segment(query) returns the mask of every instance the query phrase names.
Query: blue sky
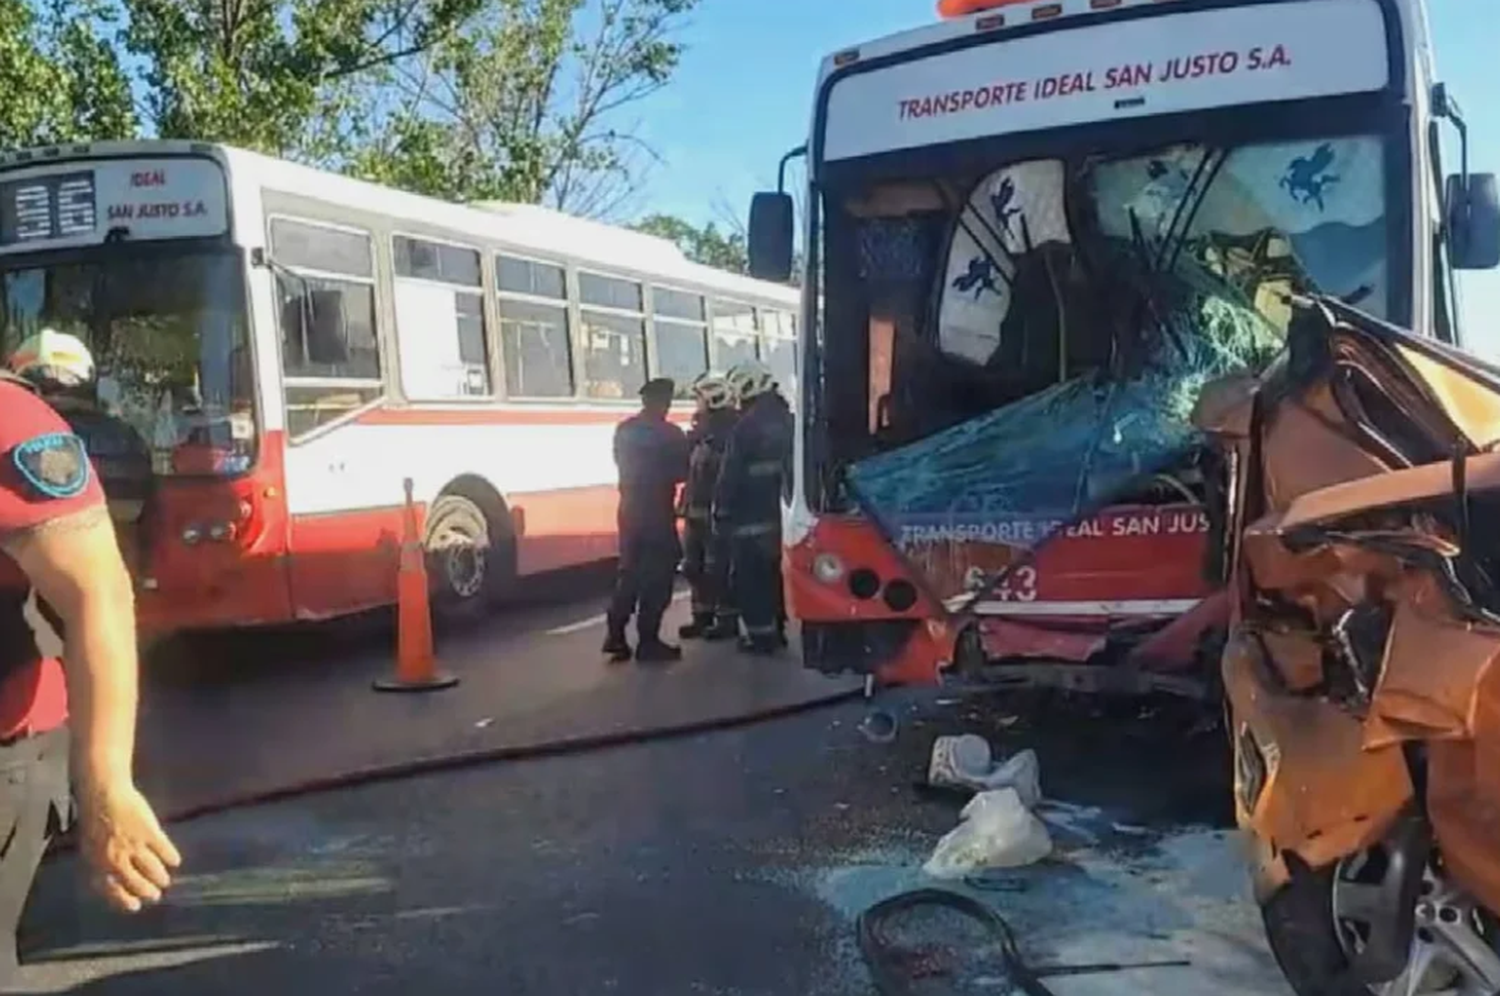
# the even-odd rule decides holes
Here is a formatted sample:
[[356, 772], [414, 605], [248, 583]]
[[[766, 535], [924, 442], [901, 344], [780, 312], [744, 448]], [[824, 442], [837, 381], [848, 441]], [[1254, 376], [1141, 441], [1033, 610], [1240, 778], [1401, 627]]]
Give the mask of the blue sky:
[[[729, 209], [742, 216], [754, 189], [773, 185], [779, 156], [805, 140], [817, 68], [823, 55], [859, 42], [935, 20], [935, 0], [703, 0], [683, 38], [689, 47], [674, 83], [637, 109], [641, 134], [662, 157], [641, 194], [640, 208], [676, 214], [695, 221], [715, 220]], [[1467, 113], [1471, 134], [1471, 169], [1500, 172], [1500, 109], [1488, 109], [1483, 102], [1500, 87], [1500, 67], [1495, 63], [1500, 31], [1491, 23], [1500, 0], [1431, 0], [1439, 78], [1447, 82]], [[1471, 349], [1500, 358], [1500, 271], [1462, 276], [1466, 336]]]

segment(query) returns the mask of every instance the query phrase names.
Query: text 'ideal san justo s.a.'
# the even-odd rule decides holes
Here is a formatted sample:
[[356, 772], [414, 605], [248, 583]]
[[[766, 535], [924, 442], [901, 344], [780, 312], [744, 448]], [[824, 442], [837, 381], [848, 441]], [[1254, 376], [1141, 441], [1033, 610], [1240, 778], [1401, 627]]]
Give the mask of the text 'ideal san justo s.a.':
[[898, 99], [899, 117], [904, 120], [956, 114], [1024, 103], [1037, 102], [1091, 93], [1131, 91], [1198, 80], [1289, 68], [1293, 63], [1286, 45], [1255, 46], [1242, 51], [1231, 49], [1178, 56], [1159, 61], [1123, 61], [1116, 65], [1066, 71], [1033, 79], [1005, 80], [965, 89]]
[[163, 197], [168, 187], [168, 175], [166, 169], [152, 169], [133, 172], [129, 180], [132, 192], [139, 191], [138, 199], [108, 205], [108, 219], [112, 222], [129, 221], [139, 219], [163, 219], [204, 216], [209, 212], [204, 200], [191, 198], [180, 200]]

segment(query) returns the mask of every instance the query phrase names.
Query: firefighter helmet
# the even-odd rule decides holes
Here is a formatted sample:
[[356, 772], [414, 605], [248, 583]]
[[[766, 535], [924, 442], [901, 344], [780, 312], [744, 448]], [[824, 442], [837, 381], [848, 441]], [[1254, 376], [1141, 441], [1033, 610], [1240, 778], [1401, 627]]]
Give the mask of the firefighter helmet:
[[733, 366], [725, 376], [741, 403], [746, 403], [769, 392], [777, 387], [775, 376], [767, 367], [755, 360], [745, 360]]
[[694, 380], [691, 389], [694, 396], [706, 410], [712, 411], [725, 409], [733, 407], [735, 402], [735, 391], [725, 377], [711, 373], [704, 373]]

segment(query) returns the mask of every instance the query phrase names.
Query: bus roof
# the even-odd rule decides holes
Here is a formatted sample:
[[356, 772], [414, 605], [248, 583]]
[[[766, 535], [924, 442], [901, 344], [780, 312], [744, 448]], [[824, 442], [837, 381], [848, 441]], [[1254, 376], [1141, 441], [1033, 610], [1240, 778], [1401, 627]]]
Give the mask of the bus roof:
[[[833, 72], [855, 62], [869, 61], [925, 48], [982, 31], [990, 31], [1016, 27], [1036, 21], [1056, 23], [1076, 18], [1098, 17], [1103, 11], [1112, 14], [1131, 7], [1151, 8], [1158, 14], [1171, 13], [1172, 0], [1114, 0], [1106, 5], [1098, 0], [1014, 0], [994, 9], [940, 20], [879, 38], [861, 42], [826, 56], [822, 61], [819, 77], [820, 86]], [[1420, 21], [1425, 24], [1425, 0], [1394, 0], [1406, 23]], [[1222, 0], [1220, 6], [1233, 6], [1237, 0]]]
[[519, 254], [564, 257], [585, 266], [647, 273], [657, 282], [691, 284], [713, 292], [795, 304], [799, 294], [797, 288], [757, 280], [690, 261], [671, 240], [533, 205], [501, 202], [451, 203], [223, 144], [180, 140], [140, 140], [82, 143], [0, 153], [0, 170], [45, 166], [50, 162], [92, 159], [190, 155], [214, 157], [228, 168], [232, 183], [250, 182], [262, 188], [296, 195], [351, 209], [434, 226], [504, 244]]

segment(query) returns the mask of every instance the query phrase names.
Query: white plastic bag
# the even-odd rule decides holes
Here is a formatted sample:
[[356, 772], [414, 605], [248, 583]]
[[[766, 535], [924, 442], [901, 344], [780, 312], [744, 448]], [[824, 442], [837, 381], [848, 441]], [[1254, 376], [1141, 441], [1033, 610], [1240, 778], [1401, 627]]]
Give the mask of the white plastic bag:
[[962, 811], [960, 824], [941, 839], [924, 867], [926, 874], [939, 879], [960, 879], [981, 869], [1018, 867], [1032, 864], [1048, 856], [1052, 850], [1052, 842], [1044, 824], [1026, 808], [1016, 790], [1008, 787], [977, 794]]
[[1016, 790], [1025, 808], [1032, 809], [1042, 800], [1039, 760], [1034, 750], [1027, 749], [1015, 754], [998, 767], [994, 766], [990, 746], [983, 738], [968, 734], [954, 737], [939, 737], [934, 743], [928, 771], [928, 782], [935, 786], [960, 786], [980, 792], [1010, 787]]
[[1034, 809], [1042, 800], [1039, 758], [1033, 749], [1025, 749], [1012, 756], [982, 779], [982, 787], [987, 791], [1005, 788], [1015, 789], [1023, 806], [1029, 810]]

